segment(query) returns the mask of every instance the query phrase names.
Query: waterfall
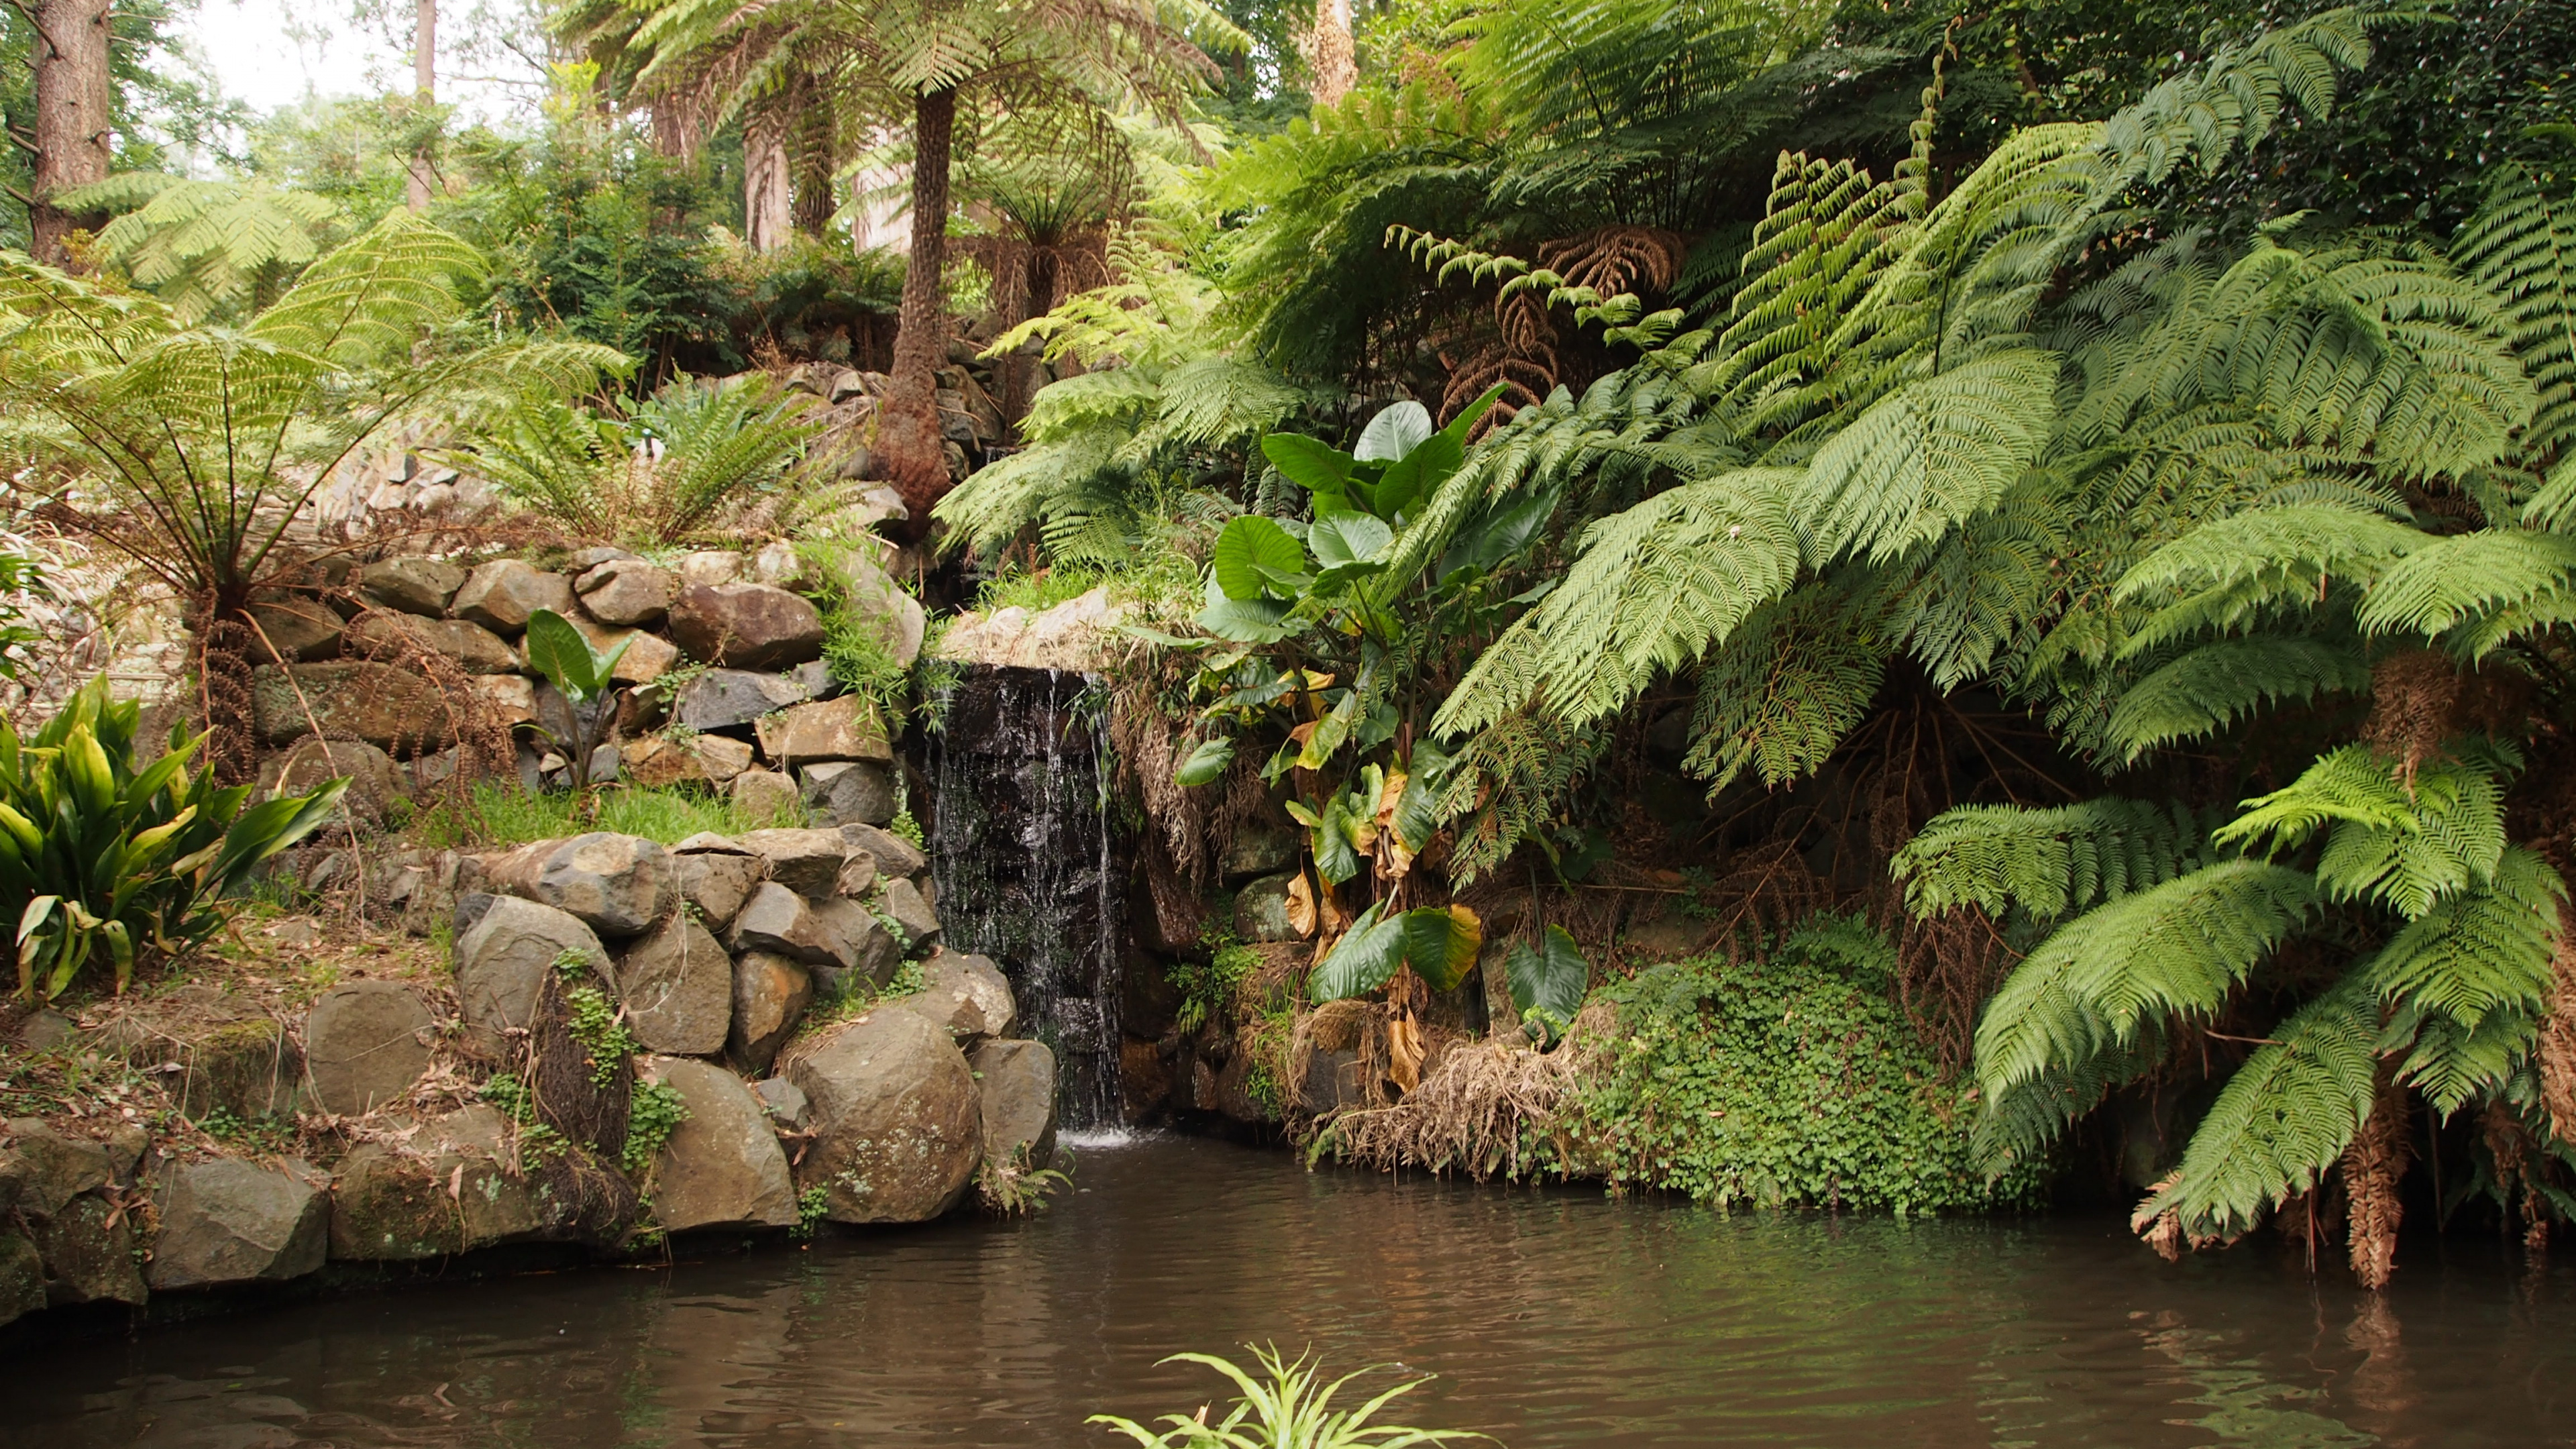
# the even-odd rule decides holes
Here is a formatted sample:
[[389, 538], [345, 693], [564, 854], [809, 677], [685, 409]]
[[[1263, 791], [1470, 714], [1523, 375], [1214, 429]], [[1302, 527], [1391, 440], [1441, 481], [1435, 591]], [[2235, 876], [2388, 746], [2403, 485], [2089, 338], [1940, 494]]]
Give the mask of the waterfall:
[[1111, 1125], [1121, 1121], [1119, 1068], [1120, 894], [1112, 842], [1106, 690], [1097, 676], [1071, 671], [968, 664], [933, 702], [939, 723], [928, 735], [934, 797], [929, 846], [945, 938], [952, 947], [995, 959], [1011, 983], [1024, 1028], [1054, 1050], [1059, 1065], [1059, 1119], [1070, 1128]]

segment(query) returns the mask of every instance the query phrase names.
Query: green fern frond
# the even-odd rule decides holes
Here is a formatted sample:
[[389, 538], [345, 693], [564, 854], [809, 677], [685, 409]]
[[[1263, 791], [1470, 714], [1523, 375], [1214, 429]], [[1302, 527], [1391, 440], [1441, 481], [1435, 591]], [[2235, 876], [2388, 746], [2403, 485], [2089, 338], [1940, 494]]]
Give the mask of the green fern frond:
[[1758, 606], [1784, 594], [1796, 572], [1799, 550], [1782, 494], [1797, 476], [1776, 470], [1744, 470], [1675, 489], [1590, 526], [1564, 582], [1540, 605], [1514, 624], [1465, 675], [1434, 718], [1432, 730], [1443, 739], [1470, 734], [1535, 704], [1568, 725], [1580, 725], [1623, 707], [1657, 677], [1682, 668], [1731, 635]]
[[2540, 1023], [2539, 1016], [2514, 1006], [2488, 1012], [2473, 1027], [2444, 1014], [2423, 1015], [2401, 1044], [2406, 1053], [2398, 1069], [2398, 1080], [2423, 1094], [2438, 1115], [2446, 1119], [2473, 1100], [2498, 1094], [2528, 1062]]
[[2512, 528], [2484, 530], [2427, 541], [2390, 565], [2371, 583], [2357, 614], [2363, 629], [2376, 634], [2402, 632], [2434, 638], [2487, 613], [2509, 609], [2519, 610], [2564, 597], [2576, 588], [2576, 536]]
[[1868, 713], [1876, 697], [1886, 664], [1879, 627], [1888, 606], [1868, 590], [1817, 582], [1757, 611], [1703, 665], [1691, 725], [1693, 744], [1683, 763], [1687, 773], [1707, 781], [1713, 796], [1750, 768], [1766, 787], [1775, 787], [1816, 772]]
[[[2451, 256], [2458, 268], [2501, 301], [2513, 350], [2539, 393], [2539, 403], [2521, 438], [2524, 456], [2537, 467], [2568, 459], [2576, 448], [2576, 198], [2562, 177], [2520, 161], [2506, 159], [2492, 169], [2481, 208], [2452, 239]], [[2576, 502], [2576, 472], [2565, 472], [2528, 502], [2526, 520], [2558, 528]]]
[[2050, 809], [1980, 805], [1955, 807], [1934, 817], [1891, 859], [1891, 875], [1906, 885], [1906, 907], [1918, 921], [1972, 906], [1999, 920], [2015, 907], [2042, 922], [2163, 884], [2209, 863], [2209, 823], [2181, 804], [2108, 797]]
[[1791, 515], [1812, 540], [1810, 558], [1820, 566], [1852, 553], [1881, 564], [1901, 556], [1992, 507], [2039, 450], [2053, 418], [2059, 361], [2050, 353], [2016, 351], [1982, 359], [1899, 389], [1869, 408], [1821, 448], [1790, 496]]
[[2379, 899], [2412, 920], [2425, 914], [2440, 898], [2491, 881], [2506, 847], [2499, 773], [2517, 767], [2519, 760], [2495, 745], [2463, 751], [2471, 757], [2427, 761], [2409, 775], [2366, 745], [2354, 744], [2322, 756], [2288, 787], [2245, 802], [2245, 812], [2213, 835], [2221, 845], [2277, 850], [2302, 843], [2324, 828], [2329, 832], [2317, 866], [2317, 882], [2330, 899]]
[[2373, 1107], [2378, 1010], [2367, 989], [2351, 977], [2293, 1014], [2234, 1072], [2192, 1137], [2177, 1173], [2149, 1197], [2135, 1215], [2141, 1225], [2168, 1212], [2176, 1214], [2184, 1232], [2192, 1238], [2233, 1239], [2257, 1225], [2263, 1213], [2291, 1196], [2312, 1189], [2341, 1155]]
[[2488, 885], [2447, 898], [2404, 927], [2361, 969], [2381, 999], [2420, 1011], [2437, 1012], [2472, 1030], [2491, 1012], [2507, 1008], [2535, 1015], [2545, 1004], [2553, 982], [2551, 962], [2565, 884], [2541, 857], [2518, 846], [2504, 851]]
[[2210, 865], [2137, 892], [2109, 900], [2056, 930], [2013, 971], [1988, 1004], [1976, 1035], [1976, 1071], [1983, 1094], [1993, 1099], [2050, 1069], [2070, 1069], [2109, 1049], [2131, 1045], [2144, 1025], [2215, 1014], [2255, 965], [2302, 925], [2319, 903], [2315, 881], [2305, 872], [2257, 861], [2239, 860]]
[[2239, 628], [2269, 607], [2310, 607], [2334, 581], [2365, 583], [2427, 541], [2422, 532], [2389, 519], [2333, 505], [2302, 504], [2246, 510], [2218, 518], [2155, 550], [2119, 580], [2111, 596], [2122, 603], [2180, 594], [2131, 634], [2122, 651], [2129, 657], [2196, 632]]
[[2106, 735], [2131, 763], [2162, 745], [2208, 737], [2267, 704], [2308, 700], [2321, 693], [2359, 693], [2370, 685], [2369, 664], [2357, 649], [2325, 639], [2305, 636], [2260, 635], [2206, 643], [2155, 670], [2126, 690], [2113, 709]]

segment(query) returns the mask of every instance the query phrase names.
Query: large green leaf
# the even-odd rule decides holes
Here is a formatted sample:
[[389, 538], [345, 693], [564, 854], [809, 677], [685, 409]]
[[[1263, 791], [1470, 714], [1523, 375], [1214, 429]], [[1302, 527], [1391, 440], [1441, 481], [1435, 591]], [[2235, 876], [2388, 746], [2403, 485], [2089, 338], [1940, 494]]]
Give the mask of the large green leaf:
[[1309, 530], [1308, 541], [1317, 562], [1327, 572], [1372, 561], [1393, 537], [1392, 529], [1377, 517], [1354, 511], [1320, 514]]
[[1299, 434], [1273, 434], [1262, 439], [1262, 453], [1283, 476], [1321, 498], [1340, 498], [1347, 488], [1354, 459], [1320, 440]]
[[1407, 399], [1388, 406], [1375, 415], [1364, 429], [1353, 456], [1362, 463], [1374, 461], [1392, 463], [1407, 456], [1436, 433], [1429, 414], [1421, 403]]
[[1380, 920], [1380, 905], [1371, 905], [1354, 920], [1351, 927], [1313, 971], [1309, 985], [1309, 999], [1318, 1003], [1360, 996], [1383, 988], [1403, 961], [1407, 942], [1404, 917]]
[[1371, 511], [1381, 518], [1391, 520], [1408, 513], [1419, 498], [1434, 490], [1463, 464], [1463, 452], [1459, 444], [1444, 434], [1435, 434], [1390, 465], [1376, 487]]
[[1445, 907], [1425, 906], [1404, 913], [1399, 918], [1405, 935], [1404, 956], [1411, 968], [1436, 992], [1452, 991], [1475, 965], [1483, 940], [1483, 927], [1473, 911], [1461, 904]]
[[1219, 638], [1241, 643], [1264, 644], [1276, 642], [1290, 632], [1285, 622], [1291, 606], [1285, 601], [1262, 597], [1240, 599], [1229, 597], [1212, 569], [1205, 586], [1206, 604], [1193, 620], [1198, 627]]
[[1547, 926], [1540, 947], [1534, 950], [1528, 943], [1517, 944], [1505, 962], [1512, 1001], [1525, 1022], [1537, 1027], [1544, 1040], [1553, 1042], [1573, 1020], [1588, 989], [1589, 967], [1573, 938], [1560, 925]]
[[1175, 770], [1175, 783], [1185, 787], [1203, 786], [1220, 778], [1233, 760], [1235, 749], [1234, 741], [1229, 737], [1219, 737], [1201, 741]]
[[1227, 598], [1243, 602], [1282, 592], [1271, 582], [1274, 576], [1303, 574], [1307, 558], [1303, 546], [1274, 520], [1257, 515], [1241, 515], [1230, 521], [1219, 535], [1210, 558], [1213, 576]]
[[614, 664], [631, 641], [624, 641], [603, 657], [570, 621], [554, 611], [540, 608], [532, 613], [525, 632], [528, 661], [574, 704], [588, 703], [607, 692]]

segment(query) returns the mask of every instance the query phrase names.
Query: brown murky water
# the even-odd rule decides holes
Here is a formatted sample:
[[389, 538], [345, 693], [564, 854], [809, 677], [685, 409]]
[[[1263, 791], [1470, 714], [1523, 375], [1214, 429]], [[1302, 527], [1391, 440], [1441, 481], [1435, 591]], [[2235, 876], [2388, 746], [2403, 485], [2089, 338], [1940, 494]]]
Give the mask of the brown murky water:
[[2289, 1254], [2244, 1252], [2162, 1265], [2107, 1219], [1921, 1223], [1720, 1215], [1669, 1203], [1301, 1169], [1287, 1155], [1181, 1138], [1082, 1149], [1076, 1191], [1043, 1217], [1007, 1225], [970, 1221], [632, 1271], [594, 1271], [395, 1292], [232, 1317], [0, 1362], [0, 1444], [36, 1446], [757, 1446], [1110, 1445], [1085, 1415], [1190, 1409], [1214, 1396], [1214, 1380], [1162, 1355], [1259, 1341], [1316, 1346], [1342, 1365], [1391, 1360], [1441, 1375], [1409, 1402], [1415, 1422], [1487, 1430], [1508, 1446], [1769, 1445], [1862, 1446], [2531, 1446], [2576, 1443], [2576, 1263], [2536, 1274], [2484, 1244], [2410, 1242], [2398, 1286], [2377, 1306], [2330, 1276], [2312, 1285]]

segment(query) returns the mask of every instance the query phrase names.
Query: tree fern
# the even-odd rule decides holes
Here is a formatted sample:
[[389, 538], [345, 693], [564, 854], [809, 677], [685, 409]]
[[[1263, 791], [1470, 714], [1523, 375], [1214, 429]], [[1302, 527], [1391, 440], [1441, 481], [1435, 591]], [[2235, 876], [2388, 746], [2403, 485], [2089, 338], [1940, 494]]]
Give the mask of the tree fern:
[[1880, 564], [1904, 555], [1994, 505], [2008, 485], [2036, 454], [2053, 419], [2057, 368], [2052, 354], [2017, 351], [1983, 359], [1901, 388], [1867, 409], [1820, 450], [1790, 496], [1791, 515], [1811, 541], [1811, 555], [1820, 565], [1850, 553]]
[[1693, 744], [1683, 764], [1692, 775], [1709, 781], [1712, 793], [1724, 789], [1748, 769], [1766, 786], [1778, 786], [1816, 772], [1872, 707], [1885, 667], [1884, 645], [1874, 625], [1887, 606], [1873, 591], [1844, 584], [1810, 583], [1760, 610], [1703, 665], [1691, 725]]
[[2246, 802], [2246, 812], [2215, 833], [2220, 844], [2279, 848], [2301, 844], [2322, 829], [2327, 837], [2317, 862], [2317, 882], [2330, 899], [2377, 899], [2410, 920], [2423, 915], [2441, 898], [2491, 881], [2506, 848], [2501, 787], [2496, 776], [2517, 762], [2493, 747], [2467, 751], [2469, 759], [2447, 758], [2425, 762], [2410, 772], [2358, 743], [2323, 755], [2288, 787]]
[[[2539, 393], [2538, 405], [2520, 440], [2526, 457], [2537, 466], [2570, 457], [2576, 443], [2576, 203], [2563, 176], [2523, 161], [2505, 160], [2492, 169], [2483, 205], [2452, 239], [2451, 256], [2462, 272], [2488, 290], [2502, 305], [2511, 346]], [[2576, 500], [2576, 473], [2563, 472], [2528, 504], [2530, 520], [2556, 527]]]
[[2160, 746], [2211, 736], [2264, 705], [2306, 700], [2322, 693], [2357, 693], [2369, 687], [2370, 673], [2365, 657], [2348, 644], [2311, 636], [2259, 635], [2205, 643], [2150, 673], [2125, 691], [2112, 711], [2107, 738], [2133, 762]]
[[2565, 885], [2538, 855], [2516, 846], [2503, 854], [2490, 884], [2446, 898], [2409, 923], [2359, 969], [2380, 998], [2414, 1019], [2438, 1015], [2474, 1033], [2491, 1013], [2505, 1011], [2536, 1019], [2554, 983], [2551, 962]]
[[2356, 616], [2363, 627], [2373, 633], [2398, 632], [2435, 638], [2488, 612], [2544, 606], [2576, 591], [2576, 536], [2510, 528], [2485, 530], [2428, 541], [2391, 565], [2372, 582]]
[[2351, 978], [2294, 1013], [2233, 1074], [2192, 1136], [2178, 1170], [2150, 1195], [2133, 1219], [2141, 1229], [2168, 1212], [2191, 1239], [2231, 1239], [2253, 1228], [2266, 1210], [2317, 1185], [2357, 1132], [2373, 1103], [2379, 1016], [2368, 991]]
[[252, 312], [269, 302], [332, 241], [343, 220], [340, 208], [323, 195], [261, 182], [193, 180], [153, 173], [131, 173], [59, 193], [56, 204], [76, 213], [119, 211], [96, 238], [102, 260], [163, 298], [183, 325]]
[[2331, 505], [2299, 504], [2247, 510], [2218, 518], [2155, 550], [2119, 580], [2112, 597], [2122, 602], [2180, 595], [2133, 632], [2124, 647], [2131, 655], [2195, 632], [2239, 628], [2274, 606], [2310, 607], [2337, 580], [2366, 583], [2427, 540], [2419, 531], [2383, 517]]
[[1892, 859], [1891, 874], [1906, 885], [1906, 907], [1917, 920], [1972, 906], [1999, 920], [2014, 908], [2044, 922], [2159, 885], [2209, 863], [2208, 822], [2182, 804], [2107, 797], [2056, 808], [1986, 805], [1956, 807], [1932, 818]]
[[1622, 707], [1654, 678], [1694, 661], [1712, 645], [1723, 641], [1759, 606], [1785, 592], [1797, 568], [1799, 549], [1783, 495], [1794, 477], [1774, 470], [1746, 470], [1678, 488], [1590, 526], [1581, 542], [1582, 555], [1547, 600], [1511, 627], [1468, 672], [1434, 718], [1433, 728], [1443, 738], [1471, 733], [1535, 702], [1569, 724], [1581, 724]]
[[2050, 1069], [2069, 1069], [2104, 1051], [2132, 1044], [2143, 1027], [2181, 1016], [2207, 1017], [2218, 1010], [2254, 966], [2308, 919], [2319, 898], [2308, 873], [2258, 861], [2238, 860], [2209, 865], [2136, 893], [2112, 899], [2059, 928], [2012, 972], [1989, 1003], [1976, 1035], [1976, 1070], [1982, 1092], [1994, 1099]]

